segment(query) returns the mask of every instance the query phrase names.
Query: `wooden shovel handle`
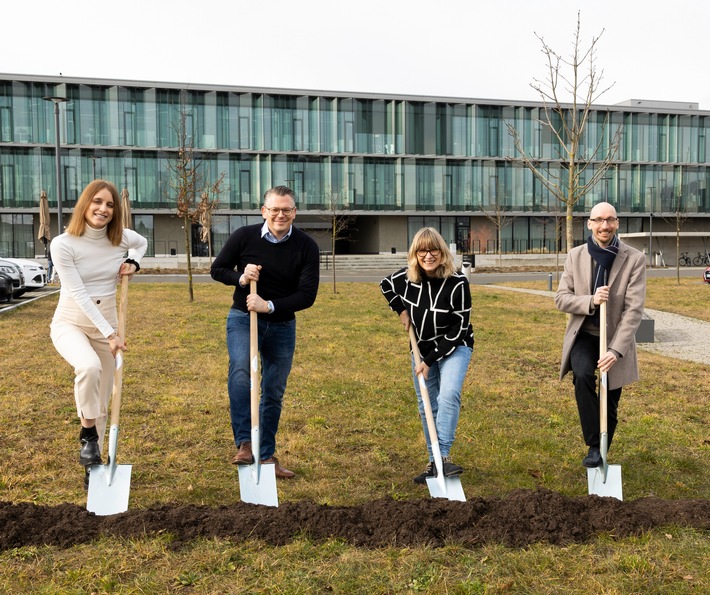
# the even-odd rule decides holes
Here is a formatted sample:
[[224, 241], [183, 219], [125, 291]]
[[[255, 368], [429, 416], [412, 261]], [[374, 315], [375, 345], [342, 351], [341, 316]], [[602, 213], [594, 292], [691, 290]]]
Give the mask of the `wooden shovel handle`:
[[[430, 440], [433, 444], [435, 441], [438, 445], [438, 437], [431, 407], [431, 402], [425, 380], [422, 374], [419, 374], [418, 377], [421, 396], [424, 404], [425, 414]], [[416, 366], [421, 363], [421, 357], [414, 328], [410, 321], [409, 331], [410, 341]]]
[[[128, 286], [129, 281], [127, 275], [121, 276], [118, 315], [118, 325], [117, 334], [125, 343], [126, 339], [127, 318]], [[113, 391], [111, 403], [111, 418], [110, 422], [111, 426], [118, 425], [122, 396], [122, 382], [124, 363], [117, 367], [114, 373]], [[123, 352], [119, 351], [116, 356], [123, 358]]]
[[[260, 398], [259, 375], [258, 331], [258, 315], [256, 311], [250, 310], [250, 356], [251, 404], [251, 423], [252, 427], [259, 427], [259, 404]], [[250, 293], [257, 294], [257, 282], [251, 279], [250, 284]]]
[[[600, 376], [600, 433], [607, 433], [607, 392], [608, 376], [607, 372], [602, 372]], [[599, 352], [600, 359], [607, 353], [607, 302], [602, 302], [599, 309], [600, 317]]]

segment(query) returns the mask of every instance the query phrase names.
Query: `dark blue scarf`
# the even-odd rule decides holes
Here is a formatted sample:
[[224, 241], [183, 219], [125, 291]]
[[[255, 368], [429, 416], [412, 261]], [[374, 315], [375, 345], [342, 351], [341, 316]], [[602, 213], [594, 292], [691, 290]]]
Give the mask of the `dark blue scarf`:
[[[607, 284], [609, 273], [619, 249], [619, 242], [618, 237], [614, 235], [609, 245], [605, 247], [600, 246], [590, 234], [587, 240], [587, 247], [590, 254], [595, 263], [593, 279], [592, 295], [596, 292], [597, 288]], [[599, 327], [599, 310], [597, 309], [591, 317], [595, 326]]]

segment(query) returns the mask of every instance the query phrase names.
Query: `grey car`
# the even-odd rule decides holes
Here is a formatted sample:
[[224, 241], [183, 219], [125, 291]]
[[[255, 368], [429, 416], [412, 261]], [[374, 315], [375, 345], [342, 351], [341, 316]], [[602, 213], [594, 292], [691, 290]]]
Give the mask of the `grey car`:
[[23, 273], [19, 267], [10, 261], [4, 259], [0, 259], [0, 271], [8, 275], [12, 278], [13, 285], [12, 296], [17, 298], [24, 294], [26, 290]]

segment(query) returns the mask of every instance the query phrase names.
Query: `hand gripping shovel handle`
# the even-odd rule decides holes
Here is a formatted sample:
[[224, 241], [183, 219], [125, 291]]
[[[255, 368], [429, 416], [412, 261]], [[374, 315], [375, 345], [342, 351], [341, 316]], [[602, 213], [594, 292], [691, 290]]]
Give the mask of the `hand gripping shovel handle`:
[[[259, 375], [258, 329], [258, 315], [256, 311], [252, 310], [250, 312], [250, 386], [251, 390], [250, 394], [251, 422], [252, 449], [254, 456], [254, 468], [256, 475], [256, 482], [259, 483], [260, 469], [260, 427], [259, 410], [260, 398]], [[251, 279], [250, 284], [250, 293], [257, 294], [257, 282]]]
[[[446, 485], [443, 470], [443, 463], [439, 445], [435, 422], [433, 416], [429, 394], [423, 374], [418, 374], [418, 379], [430, 440], [434, 460], [437, 470], [437, 479], [440, 483], [444, 494], [446, 491]], [[421, 363], [421, 357], [414, 328], [410, 322], [409, 330], [410, 342], [416, 366]]]

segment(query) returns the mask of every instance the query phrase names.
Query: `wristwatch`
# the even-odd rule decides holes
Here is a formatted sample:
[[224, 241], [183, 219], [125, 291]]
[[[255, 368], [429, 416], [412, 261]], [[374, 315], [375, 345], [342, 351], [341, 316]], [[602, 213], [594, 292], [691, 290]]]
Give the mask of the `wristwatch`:
[[272, 314], [274, 312], [275, 308], [273, 303], [270, 299], [267, 303], [268, 310], [268, 314]]

